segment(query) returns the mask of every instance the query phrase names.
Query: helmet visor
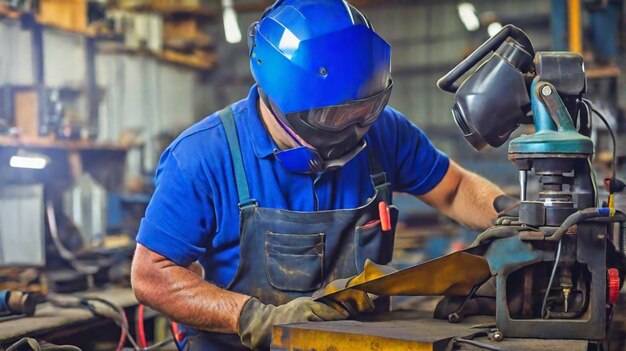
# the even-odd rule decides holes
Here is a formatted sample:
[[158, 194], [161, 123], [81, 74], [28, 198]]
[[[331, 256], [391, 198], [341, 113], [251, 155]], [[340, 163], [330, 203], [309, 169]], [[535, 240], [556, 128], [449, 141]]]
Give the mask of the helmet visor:
[[350, 101], [343, 104], [314, 109], [299, 113], [300, 117], [309, 124], [319, 129], [333, 132], [342, 130], [351, 125], [356, 124], [363, 126], [368, 126], [376, 121], [389, 101], [393, 84], [390, 80], [389, 86], [382, 91], [370, 97], [363, 99]]

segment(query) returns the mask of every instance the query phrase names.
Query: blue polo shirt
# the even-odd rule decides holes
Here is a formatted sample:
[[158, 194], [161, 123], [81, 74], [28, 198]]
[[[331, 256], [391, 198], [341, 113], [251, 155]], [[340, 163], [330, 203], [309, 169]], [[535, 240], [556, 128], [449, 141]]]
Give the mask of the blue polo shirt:
[[[239, 225], [238, 198], [232, 162], [223, 126], [216, 112], [187, 129], [166, 149], [161, 158], [156, 172], [156, 188], [140, 226], [136, 241], [183, 267], [197, 260], [204, 266], [207, 280], [225, 287], [235, 275], [239, 258]], [[374, 191], [370, 180], [366, 152], [362, 152], [340, 169], [325, 173], [315, 182], [315, 176], [291, 173], [284, 169], [272, 153], [278, 147], [268, 134], [257, 111], [258, 90], [253, 85], [247, 98], [236, 103], [232, 106], [241, 146], [242, 155], [251, 195], [263, 207], [301, 211], [309, 211], [354, 208], [365, 204]], [[396, 110], [387, 106], [379, 119], [375, 122], [365, 137], [369, 147], [374, 149], [378, 161], [385, 171], [395, 191], [419, 195], [427, 193], [441, 181], [449, 166], [449, 158], [434, 147], [425, 134]]]

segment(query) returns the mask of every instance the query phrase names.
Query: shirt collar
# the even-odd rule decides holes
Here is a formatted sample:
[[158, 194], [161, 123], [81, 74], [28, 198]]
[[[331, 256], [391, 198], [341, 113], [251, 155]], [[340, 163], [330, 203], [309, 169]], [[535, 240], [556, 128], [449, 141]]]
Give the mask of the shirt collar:
[[248, 113], [246, 122], [245, 124], [247, 133], [250, 137], [256, 157], [265, 158], [271, 155], [273, 155], [274, 151], [279, 149], [277, 145], [271, 137], [262, 122], [258, 109], [258, 102], [259, 96], [256, 84], [251, 87], [247, 100], [247, 107]]

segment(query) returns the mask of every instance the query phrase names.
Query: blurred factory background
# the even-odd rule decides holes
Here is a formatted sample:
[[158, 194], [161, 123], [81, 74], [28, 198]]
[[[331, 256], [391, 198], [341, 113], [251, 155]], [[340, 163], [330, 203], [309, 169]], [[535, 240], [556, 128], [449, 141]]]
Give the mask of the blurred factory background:
[[[246, 30], [271, 1], [255, 0], [0, 0], [0, 289], [26, 288], [70, 293], [113, 282], [128, 283], [128, 262], [139, 221], [152, 193], [155, 168], [162, 150], [185, 128], [226, 105], [245, 97], [253, 81], [248, 66]], [[601, 107], [618, 134], [626, 133], [626, 81], [622, 73], [626, 68], [626, 12], [622, 1], [549, 0], [352, 0], [372, 21], [377, 31], [392, 45], [394, 88], [390, 104], [402, 112], [429, 135], [435, 144], [458, 162], [514, 193], [517, 189], [517, 171], [507, 159], [506, 148], [477, 153], [465, 142], [451, 115], [452, 96], [436, 89], [435, 81], [507, 23], [514, 24], [527, 32], [537, 50], [574, 50], [585, 56], [588, 79], [588, 95]], [[474, 235], [410, 197], [398, 196], [402, 222], [396, 242], [396, 264], [401, 265], [428, 259], [468, 245]], [[605, 176], [610, 162], [610, 143], [606, 131], [597, 132], [596, 169], [599, 180]], [[626, 146], [623, 141], [618, 148], [621, 165], [626, 157]], [[69, 331], [50, 340], [67, 340]], [[572, 15], [577, 17], [577, 27], [571, 28]]]

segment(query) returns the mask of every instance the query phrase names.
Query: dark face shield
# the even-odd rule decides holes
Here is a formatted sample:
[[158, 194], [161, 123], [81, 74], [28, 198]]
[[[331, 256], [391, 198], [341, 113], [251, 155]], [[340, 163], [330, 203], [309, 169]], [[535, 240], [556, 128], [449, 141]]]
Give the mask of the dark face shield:
[[325, 107], [294, 113], [290, 113], [286, 114], [286, 118], [291, 122], [296, 116], [306, 123], [319, 130], [331, 132], [338, 132], [343, 130], [352, 125], [357, 124], [362, 127], [368, 126], [375, 122], [382, 112], [389, 100], [393, 85], [390, 80], [389, 86], [382, 91], [370, 97], [363, 99], [350, 101], [343, 104]]
[[[301, 168], [306, 168], [308, 172], [316, 173], [323, 169], [341, 167], [359, 153], [363, 148], [364, 142], [363, 138], [373, 123], [379, 118], [388, 102], [391, 94], [393, 84], [390, 79], [388, 87], [376, 94], [364, 99], [350, 101], [343, 104], [297, 112], [282, 114], [275, 104], [268, 98], [263, 89], [259, 88], [260, 97], [270, 109], [283, 127], [297, 140], [292, 133], [296, 134], [313, 147], [316, 155], [315, 160], [318, 165], [328, 165], [333, 167], [303, 167], [288, 167], [301, 174]], [[283, 161], [298, 153], [292, 152], [302, 148], [282, 151], [279, 158], [283, 160], [282, 164], [293, 163]], [[311, 158], [300, 155], [291, 158], [305, 160]]]

